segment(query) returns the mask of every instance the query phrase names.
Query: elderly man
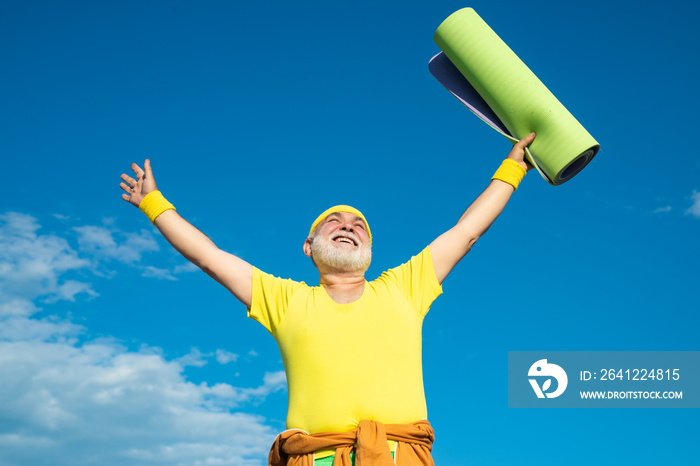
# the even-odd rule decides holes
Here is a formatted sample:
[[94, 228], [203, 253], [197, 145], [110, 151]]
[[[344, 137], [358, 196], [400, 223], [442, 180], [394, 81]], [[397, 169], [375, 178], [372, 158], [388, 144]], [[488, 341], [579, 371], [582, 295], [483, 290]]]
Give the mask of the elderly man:
[[364, 276], [371, 260], [372, 234], [367, 220], [361, 212], [349, 206], [335, 206], [322, 213], [312, 224], [302, 248], [320, 272], [320, 285], [311, 287], [301, 282], [276, 278], [261, 271], [239, 258], [221, 250], [205, 235], [181, 217], [157, 190], [149, 160], [145, 160], [144, 169], [132, 164], [137, 179], [122, 174], [123, 199], [141, 209], [176, 250], [224, 286], [247, 307], [249, 316], [262, 324], [276, 339], [284, 362], [289, 391], [288, 430], [278, 436], [270, 452], [269, 463], [273, 465], [432, 465], [431, 450], [434, 433], [428, 421], [422, 378], [421, 351], [421, 328], [423, 320], [433, 301], [442, 292], [441, 283], [501, 213], [529, 166], [524, 160], [524, 148], [536, 138], [533, 132], [515, 145], [484, 191], [467, 209], [454, 227], [441, 235], [415, 257], [368, 283]]

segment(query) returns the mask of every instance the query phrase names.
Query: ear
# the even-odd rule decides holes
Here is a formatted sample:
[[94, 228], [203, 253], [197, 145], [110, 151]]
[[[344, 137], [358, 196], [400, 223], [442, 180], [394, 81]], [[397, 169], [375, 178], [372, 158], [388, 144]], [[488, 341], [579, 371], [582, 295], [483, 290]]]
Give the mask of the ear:
[[311, 246], [312, 240], [311, 238], [307, 238], [304, 243], [303, 246], [303, 250], [305, 254], [307, 257], [311, 257], [312, 253], [311, 252]]

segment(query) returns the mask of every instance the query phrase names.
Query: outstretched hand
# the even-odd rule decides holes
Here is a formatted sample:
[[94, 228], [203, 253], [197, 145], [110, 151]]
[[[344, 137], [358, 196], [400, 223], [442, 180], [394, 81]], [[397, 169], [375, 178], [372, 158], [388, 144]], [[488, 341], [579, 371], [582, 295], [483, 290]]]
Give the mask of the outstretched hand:
[[121, 175], [122, 182], [119, 186], [126, 192], [122, 195], [122, 199], [138, 207], [145, 196], [149, 193], [158, 190], [155, 182], [149, 159], [146, 158], [143, 171], [136, 163], [131, 163], [131, 168], [134, 172], [137, 178], [137, 180], [125, 174]]
[[533, 131], [531, 134], [517, 142], [513, 147], [507, 157], [519, 163], [526, 171], [526, 172], [533, 168], [524, 158], [525, 154], [525, 148], [534, 141], [536, 135]]

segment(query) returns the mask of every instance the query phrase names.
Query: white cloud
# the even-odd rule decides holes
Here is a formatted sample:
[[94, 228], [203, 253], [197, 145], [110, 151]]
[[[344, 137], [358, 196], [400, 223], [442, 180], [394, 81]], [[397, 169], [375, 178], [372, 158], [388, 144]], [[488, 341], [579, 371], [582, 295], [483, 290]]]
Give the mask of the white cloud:
[[159, 268], [152, 266], [144, 266], [142, 272], [142, 276], [149, 278], [155, 278], [176, 281], [177, 279], [170, 270]]
[[286, 378], [286, 373], [283, 371], [277, 371], [272, 373], [266, 373], [264, 377], [264, 386], [272, 392], [283, 390], [286, 386], [287, 383]]
[[[152, 249], [150, 232], [132, 235], [111, 231], [103, 227], [78, 227], [79, 251], [74, 250], [65, 239], [55, 234], [41, 234], [37, 218], [22, 214], [0, 214], [0, 464], [10, 466], [30, 464], [34, 466], [62, 465], [71, 466], [98, 464], [106, 466], [137, 465], [217, 465], [262, 466], [275, 433], [263, 417], [238, 411], [248, 403], [261, 403], [270, 394], [285, 389], [284, 372], [266, 373], [259, 387], [237, 387], [223, 383], [191, 383], [185, 376], [186, 366], [202, 366], [211, 358], [235, 360], [236, 355], [222, 350], [204, 355], [196, 347], [179, 359], [167, 360], [159, 348], [144, 345], [137, 351], [131, 351], [109, 338], [90, 339], [88, 328], [54, 316], [35, 318], [41, 304], [48, 307], [98, 295], [91, 284], [63, 276], [94, 268], [99, 261], [132, 259]], [[90, 254], [91, 261], [79, 255]]]
[[199, 270], [196, 266], [187, 261], [169, 268], [158, 267], [151, 265], [144, 265], [140, 263], [144, 253], [157, 252], [160, 248], [153, 233], [147, 230], [142, 230], [138, 233], [130, 233], [122, 231], [114, 226], [115, 222], [111, 219], [104, 219], [105, 226], [97, 226], [91, 225], [74, 227], [73, 231], [77, 234], [79, 251], [92, 257], [92, 265], [95, 273], [108, 276], [112, 275], [112, 271], [107, 271], [101, 266], [113, 260], [141, 270], [141, 276], [148, 278], [177, 281], [176, 275]]
[[[134, 263], [139, 261], [144, 252], [154, 252], [159, 250], [159, 246], [151, 232], [146, 230], [142, 230], [138, 233], [125, 233], [118, 230], [99, 226], [82, 226], [80, 227], [74, 227], [74, 231], [78, 233], [78, 243], [80, 251], [88, 253], [100, 259], [111, 259], [126, 263]], [[115, 240], [115, 236], [121, 239], [120, 244]]]
[[0, 315], [30, 315], [39, 310], [32, 301], [39, 297], [48, 302], [55, 302], [59, 300], [74, 300], [76, 295], [85, 294], [92, 296], [97, 295], [90, 284], [73, 280], [62, 281], [59, 277], [64, 273], [84, 268], [89, 265], [89, 261], [80, 257], [71, 247], [65, 239], [55, 235], [42, 235], [37, 232], [40, 228], [36, 218], [25, 214], [15, 213], [0, 214]]
[[668, 205], [667, 206], [655, 209], [653, 212], [654, 213], [663, 213], [668, 212], [672, 210], [672, 206]]
[[15, 297], [5, 297], [4, 302], [0, 303], [0, 316], [19, 315], [31, 315], [40, 310], [30, 301]]
[[75, 296], [79, 294], [86, 294], [92, 297], [98, 296], [98, 294], [92, 289], [90, 284], [71, 280], [67, 280], [58, 286], [53, 297], [47, 299], [47, 302], [55, 302], [61, 300], [75, 302]]
[[185, 366], [180, 360], [168, 361], [155, 351], [131, 352], [116, 344], [105, 341], [78, 342], [82, 328], [66, 322], [10, 317], [0, 323], [0, 400], [0, 463], [13, 457], [16, 464], [53, 465], [58, 457], [62, 465], [99, 464], [103, 465], [144, 464], [165, 465], [182, 464], [261, 465], [275, 434], [262, 417], [231, 411], [243, 403], [260, 400], [270, 393], [284, 389], [283, 373], [266, 373], [262, 386], [251, 388], [240, 388], [225, 384], [194, 384], [186, 380], [183, 374]]
[[197, 348], [193, 347], [187, 355], [181, 357], [176, 359], [176, 363], [177, 362], [184, 367], [186, 366], [201, 367], [205, 366], [208, 362], [205, 358], [212, 355], [208, 354], [204, 354]]
[[23, 342], [50, 342], [58, 343], [73, 344], [78, 341], [78, 337], [84, 333], [85, 328], [68, 321], [64, 321], [54, 318], [48, 318], [40, 320], [33, 319], [29, 319], [25, 317], [11, 317], [0, 320], [0, 342], [7, 342], [12, 341], [16, 343]]
[[176, 274], [201, 271], [200, 270], [197, 266], [196, 266], [190, 262], [186, 262], [186, 263], [179, 265], [175, 266], [172, 273]]
[[184, 264], [177, 265], [169, 269], [159, 268], [152, 266], [141, 266], [142, 270], [142, 277], [155, 278], [176, 281], [179, 279], [175, 276], [182, 273], [187, 273], [201, 270], [189, 261]]
[[696, 218], [700, 218], [700, 193], [694, 190], [691, 196], [693, 203], [685, 212], [686, 215], [691, 215]]
[[228, 363], [237, 361], [239, 355], [220, 349], [216, 349], [216, 359], [218, 363], [223, 365]]

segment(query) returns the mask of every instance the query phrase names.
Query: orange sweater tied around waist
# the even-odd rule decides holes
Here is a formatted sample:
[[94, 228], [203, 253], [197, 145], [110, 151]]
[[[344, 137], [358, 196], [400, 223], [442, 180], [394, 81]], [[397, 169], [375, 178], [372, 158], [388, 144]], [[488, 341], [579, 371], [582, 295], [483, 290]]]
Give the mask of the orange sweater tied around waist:
[[[293, 429], [285, 431], [278, 435], [269, 453], [268, 466], [313, 466], [314, 452], [323, 449], [336, 449], [333, 466], [351, 466], [350, 453], [355, 446], [355, 466], [435, 466], [430, 453], [434, 439], [434, 432], [429, 422], [424, 420], [409, 424], [383, 424], [376, 421], [362, 420], [356, 429], [346, 432], [324, 432], [309, 434], [301, 430]], [[397, 442], [395, 463], [387, 443], [389, 439]]]

